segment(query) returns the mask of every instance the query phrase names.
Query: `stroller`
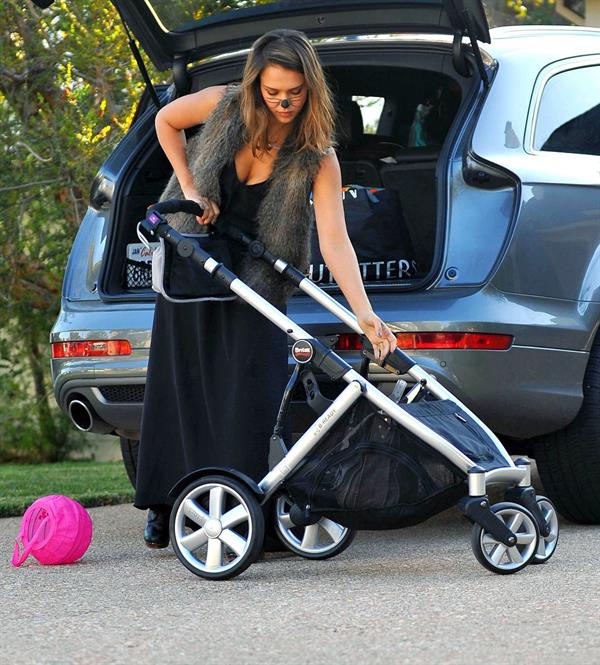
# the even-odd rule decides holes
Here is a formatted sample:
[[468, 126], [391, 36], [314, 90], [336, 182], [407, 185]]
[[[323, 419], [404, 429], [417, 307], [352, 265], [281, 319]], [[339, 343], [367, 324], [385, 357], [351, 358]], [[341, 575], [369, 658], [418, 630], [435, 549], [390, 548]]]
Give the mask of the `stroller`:
[[[515, 573], [530, 563], [546, 563], [555, 551], [559, 530], [556, 510], [549, 499], [536, 495], [531, 483], [530, 463], [526, 458], [513, 461], [495, 435], [461, 402], [398, 348], [380, 363], [399, 377], [389, 397], [368, 381], [366, 369], [375, 356], [365, 337], [361, 372], [355, 370], [323, 342], [306, 332], [203, 250], [197, 241], [174, 231], [162, 215], [177, 212], [199, 215], [203, 210], [193, 201], [169, 200], [150, 207], [140, 226], [149, 237], [163, 239], [179, 257], [189, 258], [285, 332], [293, 341], [291, 352], [296, 364], [283, 396], [272, 438], [284, 454], [259, 483], [232, 468], [200, 468], [179, 481], [170, 493], [175, 499], [170, 522], [170, 538], [177, 557], [191, 572], [205, 579], [220, 580], [236, 577], [255, 561], [261, 550], [265, 531], [264, 502], [274, 497], [276, 532], [288, 549], [308, 559], [327, 559], [345, 551], [359, 529], [393, 529], [416, 524], [456, 504], [472, 523], [471, 547], [478, 561], [490, 571], [501, 574]], [[363, 334], [353, 314], [294, 267], [270, 253], [262, 243], [230, 228], [226, 234], [246, 245], [252, 257], [264, 261], [359, 334]], [[308, 403], [318, 417], [288, 451], [281, 435], [293, 391], [299, 382], [304, 386]], [[320, 392], [314, 371], [347, 384], [334, 400], [327, 400]], [[491, 505], [486, 492], [491, 484], [507, 485], [505, 501]]]

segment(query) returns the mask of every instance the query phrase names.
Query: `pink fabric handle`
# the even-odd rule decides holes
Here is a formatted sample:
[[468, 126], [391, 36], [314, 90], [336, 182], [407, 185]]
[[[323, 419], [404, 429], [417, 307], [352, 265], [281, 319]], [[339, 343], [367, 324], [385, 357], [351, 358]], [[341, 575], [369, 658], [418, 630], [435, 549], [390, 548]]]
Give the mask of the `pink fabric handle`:
[[20, 532], [16, 539], [11, 563], [15, 567], [21, 566], [30, 554], [44, 526], [49, 520], [51, 516], [48, 516], [42, 520], [29, 543], [25, 546], [22, 555], [20, 552], [19, 539], [21, 540], [21, 544], [24, 544], [23, 539], [23, 532]]

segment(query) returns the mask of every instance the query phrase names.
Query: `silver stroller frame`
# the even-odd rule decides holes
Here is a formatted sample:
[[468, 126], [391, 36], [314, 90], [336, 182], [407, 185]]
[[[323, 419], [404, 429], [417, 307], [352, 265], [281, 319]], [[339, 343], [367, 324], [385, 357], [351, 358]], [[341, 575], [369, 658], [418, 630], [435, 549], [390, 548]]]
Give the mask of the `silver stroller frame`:
[[[179, 255], [196, 261], [214, 278], [226, 284], [231, 291], [266, 317], [295, 342], [292, 353], [298, 362], [310, 362], [335, 380], [341, 379], [348, 385], [258, 484], [236, 475], [251, 486], [261, 505], [271, 498], [309, 453], [362, 395], [399, 424], [444, 456], [468, 477], [468, 496], [458, 504], [474, 525], [472, 543], [476, 558], [488, 569], [501, 574], [516, 572], [530, 562], [545, 563], [554, 551], [558, 537], [558, 526], [555, 509], [546, 497], [537, 497], [531, 485], [530, 462], [526, 459], [513, 460], [497, 437], [478, 417], [432, 376], [397, 348], [382, 364], [387, 370], [411, 379], [414, 384], [405, 397], [410, 404], [424, 388], [439, 400], [451, 400], [482, 428], [505, 461], [505, 466], [485, 471], [450, 442], [399, 406], [324, 344], [294, 322], [191, 240], [183, 236], [168, 225], [162, 215], [181, 211], [199, 215], [201, 209], [194, 202], [166, 201], [151, 207], [141, 226], [147, 232], [171, 242]], [[247, 245], [253, 257], [267, 261], [274, 269], [357, 333], [363, 335], [356, 318], [351, 312], [294, 267], [274, 256], [259, 242], [229, 229], [228, 234]], [[193, 572], [208, 579], [226, 579], [242, 572], [252, 561], [237, 568], [221, 561], [212, 576], [207, 568], [196, 570], [180, 556], [181, 561]], [[487, 497], [488, 486], [501, 483], [510, 487], [509, 496], [512, 501], [491, 506]], [[207, 473], [218, 469], [196, 471], [180, 481], [172, 490], [173, 497]], [[201, 525], [204, 518], [200, 517], [196, 522]]]

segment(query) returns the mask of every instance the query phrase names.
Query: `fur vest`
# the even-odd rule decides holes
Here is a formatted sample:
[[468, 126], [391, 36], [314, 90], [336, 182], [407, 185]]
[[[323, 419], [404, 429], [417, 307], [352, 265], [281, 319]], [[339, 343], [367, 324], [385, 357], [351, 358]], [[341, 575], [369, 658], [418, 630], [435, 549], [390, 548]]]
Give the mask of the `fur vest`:
[[[257, 212], [256, 235], [274, 255], [306, 272], [309, 262], [309, 244], [313, 212], [309, 199], [312, 183], [324, 154], [313, 150], [295, 151], [288, 139], [281, 148], [274, 162], [269, 185]], [[188, 141], [186, 151], [188, 162], [198, 193], [220, 204], [221, 199], [220, 176], [225, 165], [232, 160], [245, 142], [245, 128], [241, 118], [238, 86], [229, 86], [224, 95], [205, 123], [202, 131]], [[252, 288], [276, 306], [282, 306], [295, 288], [263, 261], [245, 255], [238, 276]], [[169, 216], [169, 223], [181, 233], [198, 233], [198, 224], [193, 216], [179, 213]], [[179, 183], [173, 174], [161, 196], [161, 200], [183, 197]]]

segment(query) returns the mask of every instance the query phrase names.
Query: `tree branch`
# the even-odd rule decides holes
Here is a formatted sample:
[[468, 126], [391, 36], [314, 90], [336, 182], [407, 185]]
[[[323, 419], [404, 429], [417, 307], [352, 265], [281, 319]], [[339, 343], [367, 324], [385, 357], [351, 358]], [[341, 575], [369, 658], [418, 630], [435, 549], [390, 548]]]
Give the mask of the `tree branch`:
[[18, 146], [22, 146], [26, 148], [30, 154], [38, 160], [42, 162], [48, 162], [52, 161], [52, 157], [44, 158], [34, 151], [28, 144], [21, 140], [18, 140], [14, 145], [14, 147]]
[[63, 182], [63, 178], [55, 178], [57, 179], [52, 179], [40, 181], [36, 181], [8, 187], [1, 187], [0, 192], [4, 192], [32, 188], [30, 187], [45, 185], [59, 182]]

